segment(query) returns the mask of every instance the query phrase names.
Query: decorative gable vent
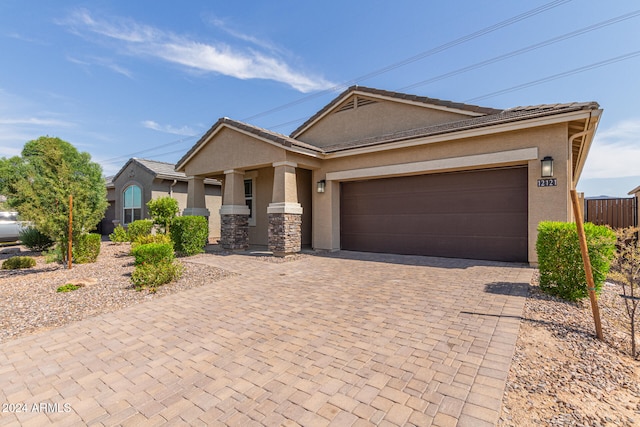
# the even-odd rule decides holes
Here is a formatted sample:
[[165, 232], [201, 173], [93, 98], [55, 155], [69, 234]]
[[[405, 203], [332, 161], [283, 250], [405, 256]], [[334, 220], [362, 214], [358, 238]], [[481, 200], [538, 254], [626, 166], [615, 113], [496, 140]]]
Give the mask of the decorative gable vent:
[[375, 100], [367, 98], [360, 97], [354, 96], [350, 100], [346, 102], [334, 112], [337, 113], [354, 109], [367, 105], [377, 103]]

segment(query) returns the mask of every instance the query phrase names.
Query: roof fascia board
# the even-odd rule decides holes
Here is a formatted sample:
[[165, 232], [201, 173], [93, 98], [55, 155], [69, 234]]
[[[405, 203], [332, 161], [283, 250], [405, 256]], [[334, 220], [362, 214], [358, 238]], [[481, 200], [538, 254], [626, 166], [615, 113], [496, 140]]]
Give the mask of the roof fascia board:
[[416, 101], [400, 98], [392, 97], [380, 94], [374, 94], [367, 92], [357, 90], [352, 93], [363, 96], [382, 99], [395, 102], [408, 104], [417, 106], [425, 108], [435, 109], [450, 112], [461, 114], [474, 117], [483, 116], [487, 115], [487, 114], [449, 107], [440, 105]]
[[578, 119], [585, 119], [590, 117], [593, 110], [588, 111], [580, 111], [551, 116], [542, 117], [514, 122], [494, 125], [473, 129], [452, 132], [431, 136], [421, 137], [389, 143], [382, 143], [378, 145], [348, 149], [333, 153], [327, 153], [324, 157], [327, 159], [345, 157], [356, 155], [372, 153], [401, 148], [406, 148], [421, 145], [453, 140], [489, 135], [560, 123]]
[[176, 166], [176, 171], [180, 171], [184, 172], [185, 165], [206, 145], [224, 128], [227, 128], [243, 134], [257, 140], [268, 143], [279, 148], [299, 154], [305, 155], [317, 158], [321, 158], [321, 153], [316, 152], [299, 147], [294, 146], [288, 147], [265, 138], [256, 135], [243, 129], [233, 126], [228, 123], [221, 123], [200, 145], [194, 152], [189, 155], [190, 156]]
[[[584, 141], [580, 150], [577, 163], [573, 175], [573, 182], [574, 188], [576, 187], [581, 175], [596, 132], [598, 127], [602, 110], [599, 109], [592, 112], [585, 126], [585, 130], [589, 131], [585, 136]], [[570, 146], [568, 150], [572, 150]]]

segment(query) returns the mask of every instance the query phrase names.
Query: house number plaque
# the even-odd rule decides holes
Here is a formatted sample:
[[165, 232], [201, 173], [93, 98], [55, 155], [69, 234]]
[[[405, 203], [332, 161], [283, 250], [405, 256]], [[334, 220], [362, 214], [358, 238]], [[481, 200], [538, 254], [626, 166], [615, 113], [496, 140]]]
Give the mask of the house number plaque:
[[537, 182], [537, 186], [540, 187], [553, 187], [557, 186], [557, 179], [555, 178], [547, 178], [545, 179], [538, 179]]

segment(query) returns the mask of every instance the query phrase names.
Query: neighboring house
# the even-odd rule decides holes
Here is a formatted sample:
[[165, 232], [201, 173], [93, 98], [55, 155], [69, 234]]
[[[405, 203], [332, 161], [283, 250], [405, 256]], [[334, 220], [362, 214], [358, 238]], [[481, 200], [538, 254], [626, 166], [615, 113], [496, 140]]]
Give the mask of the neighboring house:
[[640, 213], [638, 207], [638, 201], [640, 197], [640, 185], [629, 192], [628, 195], [633, 196], [635, 199], [635, 208], [636, 206], [635, 213], [635, 226], [636, 226], [640, 225]]
[[209, 236], [211, 241], [218, 240], [220, 231], [219, 211], [221, 204], [221, 183], [214, 179], [207, 179], [203, 181], [202, 194], [196, 195], [203, 199], [202, 209], [194, 210], [187, 209], [189, 197], [187, 186], [188, 177], [183, 172], [176, 172], [173, 164], [144, 159], [131, 158], [113, 177], [107, 177], [107, 198], [110, 203], [100, 227], [101, 234], [110, 234], [116, 224], [126, 225], [131, 222], [138, 219], [150, 218], [146, 205], [150, 200], [165, 196], [170, 196], [177, 200], [180, 208], [180, 215], [196, 214], [208, 217], [209, 221]]
[[[188, 175], [190, 192], [203, 195], [204, 178], [223, 181], [223, 198], [220, 210], [222, 247], [240, 250], [250, 244], [266, 245], [276, 254], [294, 253], [306, 244], [317, 250], [348, 250], [509, 261], [537, 262], [535, 247], [538, 223], [543, 220], [572, 220], [569, 190], [577, 184], [602, 111], [596, 102], [541, 105], [500, 110], [363, 87], [350, 87], [288, 136], [226, 118], [219, 119], [176, 164], [176, 170]], [[202, 196], [191, 198], [186, 207], [198, 210], [206, 206]]]

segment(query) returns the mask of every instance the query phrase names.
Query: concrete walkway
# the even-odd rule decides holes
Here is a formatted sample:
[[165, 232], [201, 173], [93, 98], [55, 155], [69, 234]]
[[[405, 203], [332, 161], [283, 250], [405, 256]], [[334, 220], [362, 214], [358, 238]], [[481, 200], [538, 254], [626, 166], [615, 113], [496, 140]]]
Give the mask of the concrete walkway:
[[140, 305], [4, 343], [0, 350], [0, 425], [44, 426], [106, 425], [353, 426], [379, 425], [494, 426], [498, 420], [505, 383], [517, 335], [526, 292], [533, 270], [518, 265], [464, 260], [342, 252], [325, 256], [306, 256], [297, 260], [278, 263], [246, 255], [200, 255], [188, 261], [216, 265], [239, 275]]

